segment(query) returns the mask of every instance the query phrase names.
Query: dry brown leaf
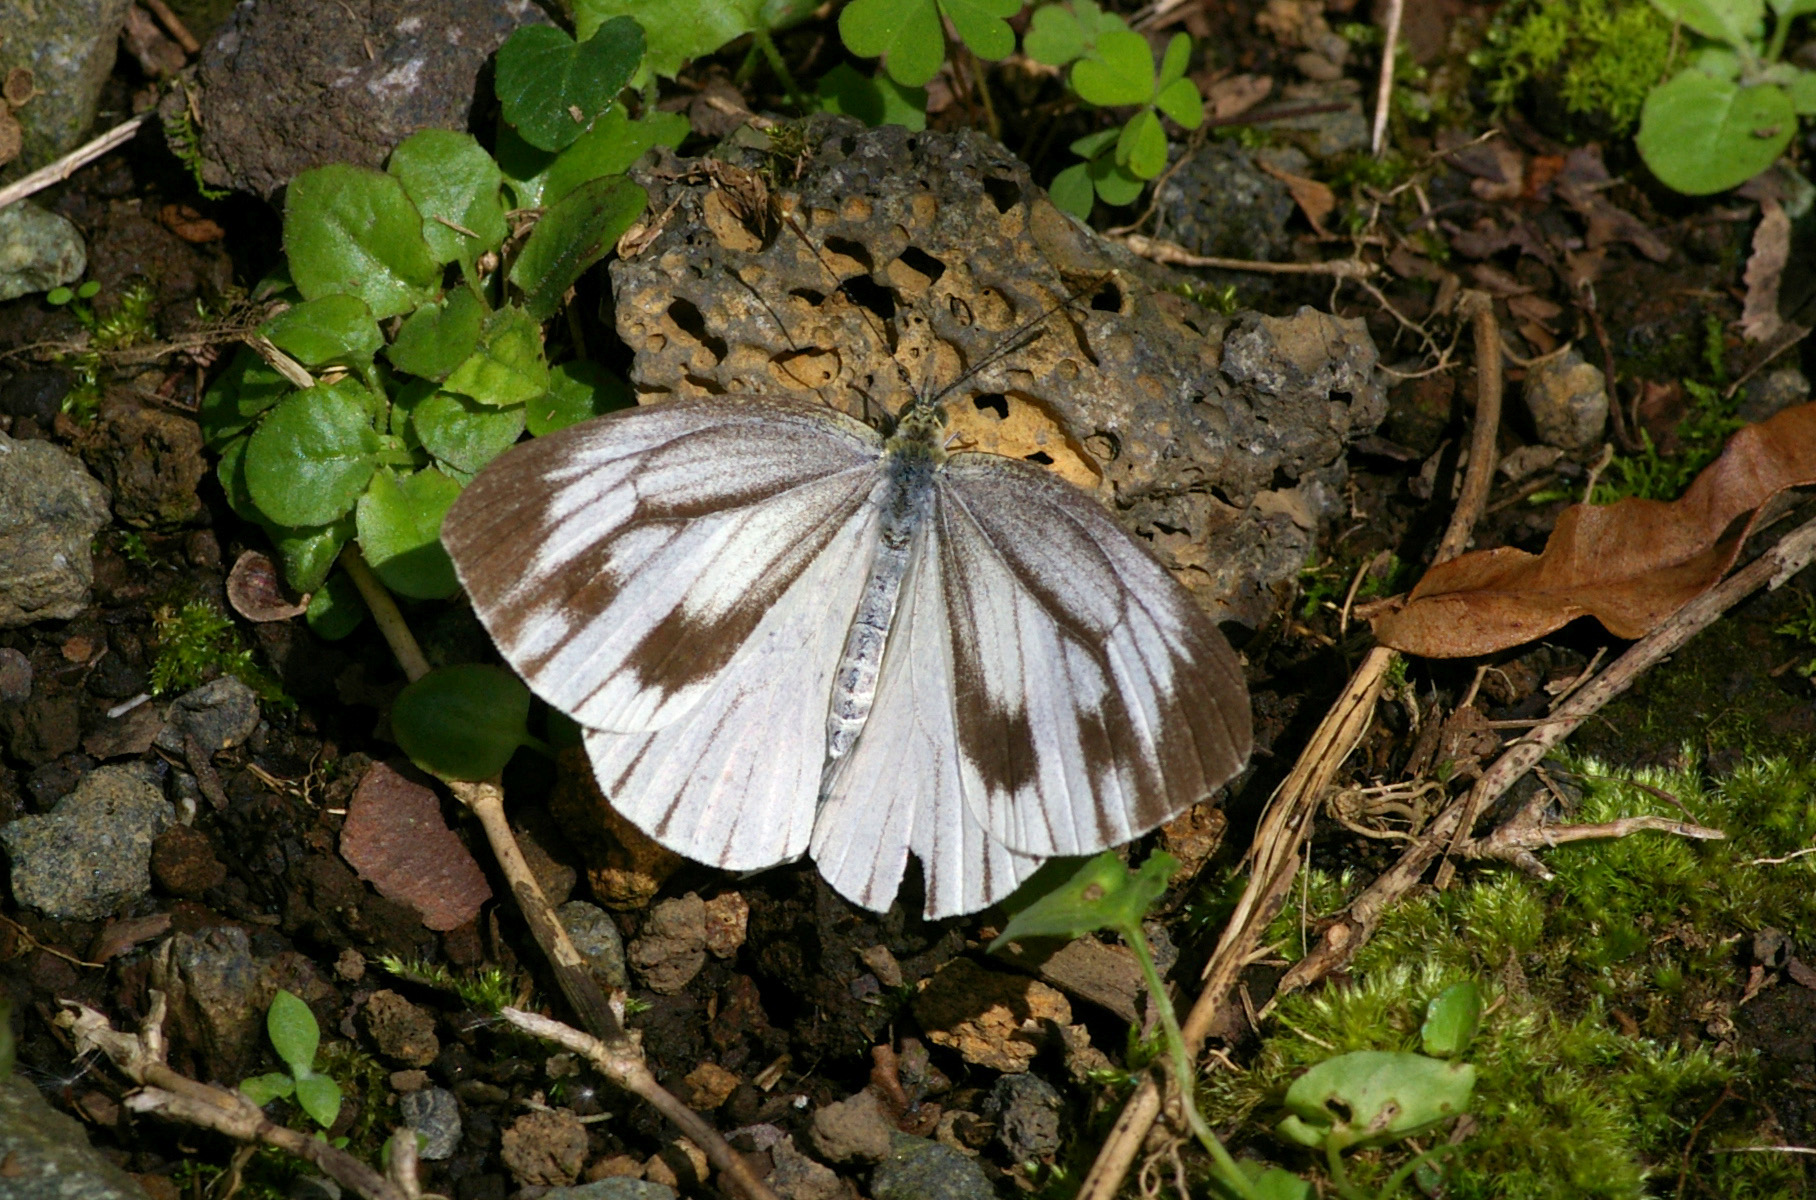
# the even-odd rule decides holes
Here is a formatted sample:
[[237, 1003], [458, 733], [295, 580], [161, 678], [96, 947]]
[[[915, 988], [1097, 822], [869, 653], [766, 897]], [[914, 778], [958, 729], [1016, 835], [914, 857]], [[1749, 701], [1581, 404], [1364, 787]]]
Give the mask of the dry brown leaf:
[[1752, 238], [1752, 251], [1745, 269], [1746, 294], [1740, 328], [1747, 339], [1757, 342], [1769, 340], [1784, 327], [1778, 308], [1780, 283], [1790, 256], [1792, 221], [1776, 198], [1761, 200], [1761, 218]]
[[191, 243], [200, 244], [218, 241], [225, 237], [225, 231], [220, 225], [188, 205], [178, 204], [166, 204], [160, 209], [158, 221], [179, 237]]
[[1784, 489], [1816, 482], [1816, 404], [1805, 404], [1736, 433], [1720, 457], [1699, 475], [1680, 499], [1670, 502], [1630, 498], [1608, 506], [1575, 505], [1561, 513], [1542, 555], [1507, 547], [1467, 554], [1433, 567], [1408, 596], [1403, 607], [1376, 620], [1375, 633], [1381, 644], [1424, 657], [1461, 657], [1485, 654], [1533, 641], [1583, 615], [1594, 616], [1619, 638], [1641, 638], [1718, 581], [1732, 563], [1761, 505]]
[[1324, 183], [1289, 173], [1261, 159], [1258, 164], [1264, 171], [1284, 183], [1316, 233], [1321, 237], [1328, 236], [1322, 222], [1336, 207], [1336, 198], [1332, 189]]
[[1212, 120], [1227, 120], [1250, 110], [1272, 93], [1274, 82], [1270, 76], [1239, 74], [1200, 84], [1205, 96], [1206, 115]]

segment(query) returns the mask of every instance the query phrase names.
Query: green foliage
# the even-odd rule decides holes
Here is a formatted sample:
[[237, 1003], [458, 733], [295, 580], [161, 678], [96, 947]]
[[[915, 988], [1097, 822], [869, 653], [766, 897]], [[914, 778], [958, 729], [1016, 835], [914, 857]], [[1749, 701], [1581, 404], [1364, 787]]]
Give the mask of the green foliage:
[[101, 373], [105, 353], [124, 349], [155, 338], [157, 330], [153, 312], [157, 294], [145, 280], [135, 280], [119, 296], [110, 309], [89, 303], [101, 293], [101, 284], [90, 279], [75, 289], [57, 288], [46, 294], [46, 301], [57, 306], [67, 305], [71, 315], [89, 332], [87, 348], [73, 353], [56, 355], [55, 361], [71, 370], [77, 379], [60, 406], [76, 420], [85, 422], [93, 418], [102, 396]]
[[514, 675], [500, 668], [471, 664], [440, 668], [407, 686], [394, 703], [391, 718], [397, 742], [415, 762], [432, 773], [453, 779], [484, 780], [499, 774], [519, 746], [547, 747], [527, 731], [531, 693]]
[[199, 134], [189, 110], [185, 107], [172, 117], [162, 122], [167, 146], [188, 171], [199, 195], [210, 200], [223, 200], [230, 194], [227, 190], [211, 187], [204, 181], [199, 143]]
[[642, 64], [629, 82], [640, 88], [652, 74], [673, 78], [687, 61], [713, 53], [740, 36], [753, 33], [761, 37], [795, 23], [812, 13], [817, 6], [809, 0], [575, 0], [574, 11], [578, 37], [589, 39], [602, 23], [622, 15], [636, 20], [648, 38]]
[[1694, 56], [1689, 65], [1650, 93], [1643, 108], [1636, 143], [1643, 159], [1662, 183], [1678, 191], [1697, 196], [1731, 189], [1770, 167], [1790, 143], [1801, 116], [1816, 114], [1816, 73], [1781, 61], [1792, 19], [1814, 10], [1805, 0], [1770, 0], [1773, 22], [1768, 42], [1763, 0], [1651, 0], [1662, 14], [1713, 43]]
[[378, 965], [398, 978], [451, 993], [469, 1008], [493, 1014], [507, 1006], [523, 1006], [530, 994], [530, 983], [526, 977], [500, 967], [492, 967], [456, 975], [440, 964], [424, 960], [403, 960], [391, 954], [378, 958]]
[[307, 1004], [287, 990], [278, 989], [267, 1012], [267, 1033], [279, 1057], [289, 1068], [289, 1072], [275, 1072], [241, 1081], [240, 1090], [261, 1107], [278, 1098], [294, 1098], [299, 1107], [323, 1128], [331, 1127], [339, 1115], [342, 1101], [341, 1089], [333, 1079], [316, 1071], [316, 1056], [320, 1041], [319, 1025]]
[[907, 89], [922, 87], [937, 73], [947, 53], [943, 20], [949, 21], [966, 47], [979, 58], [992, 61], [1006, 57], [1014, 51], [1014, 34], [1006, 20], [1020, 11], [1020, 0], [852, 0], [839, 15], [839, 30], [846, 47], [861, 57], [880, 57], [890, 78]]
[[1613, 132], [1627, 132], [1638, 120], [1648, 92], [1672, 66], [1671, 23], [1643, 0], [1531, 0], [1504, 8], [1489, 33], [1488, 59], [1495, 74], [1489, 95], [1499, 105], [1511, 104], [1530, 81], [1542, 78], [1552, 85], [1568, 114], [1602, 118]]
[[1697, 475], [1720, 455], [1727, 438], [1746, 424], [1732, 413], [1734, 402], [1725, 400], [1718, 388], [1686, 379], [1683, 386], [1692, 398], [1692, 405], [1675, 430], [1681, 449], [1671, 457], [1660, 455], [1647, 431], [1640, 430], [1641, 451], [1633, 455], [1616, 455], [1595, 488], [1591, 501], [1602, 505], [1629, 496], [1665, 500], [1676, 499]]
[[817, 87], [819, 110], [858, 117], [871, 127], [894, 123], [917, 131], [926, 126], [926, 93], [924, 88], [904, 86], [887, 75], [872, 77], [862, 75], [848, 64], [840, 63], [820, 78]]
[[498, 51], [496, 89], [505, 120], [531, 145], [546, 151], [558, 151], [576, 140], [592, 121], [604, 113], [631, 77], [644, 56], [644, 29], [630, 17], [619, 16], [603, 22], [578, 42], [553, 26], [532, 24], [519, 27]]
[[524, 290], [526, 309], [538, 320], [546, 319], [558, 309], [563, 295], [585, 269], [609, 253], [617, 240], [643, 210], [648, 200], [642, 188], [621, 175], [590, 180], [569, 192], [545, 214], [520, 253], [511, 271], [511, 281]]
[[268, 702], [286, 706], [291, 702], [274, 679], [254, 662], [251, 650], [245, 646], [232, 620], [206, 601], [191, 601], [178, 609], [161, 608], [152, 615], [157, 651], [149, 676], [150, 690], [156, 695], [186, 692], [222, 675], [233, 675]]
[[[1804, 600], [1804, 609], [1792, 619], [1774, 626], [1773, 633], [1795, 639], [1807, 650], [1816, 650], [1816, 595], [1807, 595]], [[1798, 668], [1800, 674], [1816, 677], [1816, 656]]]

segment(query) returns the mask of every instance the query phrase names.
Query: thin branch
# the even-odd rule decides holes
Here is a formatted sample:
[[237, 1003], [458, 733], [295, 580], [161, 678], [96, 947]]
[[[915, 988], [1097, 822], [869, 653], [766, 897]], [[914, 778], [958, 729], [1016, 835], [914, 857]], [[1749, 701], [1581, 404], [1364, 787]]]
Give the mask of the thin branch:
[[1491, 299], [1484, 293], [1472, 291], [1463, 295], [1459, 307], [1473, 319], [1478, 387], [1469, 458], [1455, 511], [1435, 554], [1435, 562], [1444, 562], [1462, 554], [1486, 506], [1493, 479], [1503, 392], [1499, 330]]
[[0, 189], [0, 209], [65, 180], [81, 168], [132, 138], [141, 126], [152, 114], [148, 111], [133, 117], [44, 167]]
[[1170, 265], [1272, 274], [1290, 274], [1331, 276], [1344, 279], [1362, 279], [1377, 273], [1380, 268], [1375, 264], [1360, 260], [1338, 260], [1319, 262], [1272, 262], [1197, 255], [1174, 243], [1137, 234], [1130, 234], [1121, 239], [1131, 252], [1148, 259]]
[[414, 682], [426, 675], [431, 668], [390, 593], [372, 571], [355, 542], [348, 542], [340, 554], [340, 563], [351, 578], [408, 680]]
[[1394, 81], [1395, 65], [1405, 0], [1389, 0], [1384, 22], [1385, 28], [1382, 59], [1376, 93], [1376, 105], [1371, 134], [1371, 154], [1377, 158], [1381, 155], [1385, 146], [1385, 137]]

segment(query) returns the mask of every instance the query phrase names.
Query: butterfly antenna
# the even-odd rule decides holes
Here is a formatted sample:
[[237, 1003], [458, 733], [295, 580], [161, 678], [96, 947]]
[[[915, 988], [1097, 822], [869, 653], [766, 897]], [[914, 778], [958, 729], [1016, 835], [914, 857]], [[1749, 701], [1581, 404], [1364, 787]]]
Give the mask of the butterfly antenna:
[[1033, 343], [1041, 334], [1041, 326], [1055, 314], [1073, 305], [1085, 296], [1093, 295], [1115, 276], [1114, 270], [1098, 275], [1088, 286], [1076, 289], [1064, 299], [1052, 305], [1014, 330], [995, 348], [938, 392], [928, 397], [924, 402], [929, 405], [937, 404], [955, 390], [993, 364]]
[[848, 281], [842, 280], [832, 268], [821, 249], [805, 233], [791, 216], [782, 213], [781, 218], [813, 255], [816, 261], [831, 282], [834, 291], [843, 292], [863, 315], [871, 329], [880, 354], [894, 365], [903, 384], [912, 394], [916, 394], [915, 385], [891, 352], [889, 338], [876, 313], [846, 290]]

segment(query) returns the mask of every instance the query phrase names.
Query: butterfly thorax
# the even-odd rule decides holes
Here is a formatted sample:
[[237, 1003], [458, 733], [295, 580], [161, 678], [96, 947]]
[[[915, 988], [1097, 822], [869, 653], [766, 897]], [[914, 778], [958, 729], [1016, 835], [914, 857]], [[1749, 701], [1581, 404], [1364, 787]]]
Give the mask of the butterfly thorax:
[[827, 754], [821, 789], [824, 798], [836, 767], [855, 744], [870, 714], [892, 625], [915, 542], [932, 511], [934, 477], [945, 457], [941, 444], [944, 416], [934, 405], [915, 404], [902, 415], [884, 450], [884, 476], [869, 501], [878, 511], [878, 540], [865, 585], [834, 679], [827, 724]]

